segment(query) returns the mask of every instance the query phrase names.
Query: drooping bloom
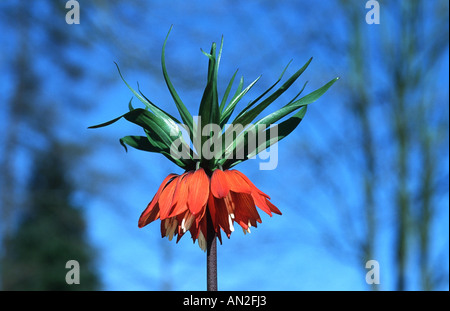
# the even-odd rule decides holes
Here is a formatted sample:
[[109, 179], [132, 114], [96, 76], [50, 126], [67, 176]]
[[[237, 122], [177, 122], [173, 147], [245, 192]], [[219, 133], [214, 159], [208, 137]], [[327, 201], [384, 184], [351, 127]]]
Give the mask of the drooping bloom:
[[[171, 96], [181, 117], [181, 122], [147, 99], [140, 90], [136, 91], [125, 81], [119, 70], [122, 79], [135, 96], [144, 104], [145, 108], [134, 108], [129, 100], [129, 112], [109, 121], [89, 128], [97, 128], [112, 124], [122, 118], [143, 128], [145, 136], [128, 135], [119, 140], [127, 151], [127, 145], [140, 150], [161, 154], [185, 171], [182, 175], [171, 174], [166, 177], [139, 219], [138, 226], [142, 227], [160, 218], [162, 236], [171, 239], [177, 235], [177, 242], [188, 230], [194, 241], [198, 240], [201, 248], [206, 249], [207, 223], [212, 224], [216, 235], [221, 240], [222, 230], [229, 238], [237, 223], [246, 233], [262, 221], [256, 207], [270, 215], [282, 213], [269, 200], [269, 196], [260, 190], [243, 174], [236, 170], [229, 170], [234, 166], [251, 158], [287, 136], [299, 125], [306, 113], [307, 106], [325, 93], [338, 78], [333, 79], [320, 88], [305, 96], [299, 98], [306, 85], [287, 103], [279, 109], [258, 119], [259, 115], [276, 100], [295, 82], [311, 63], [312, 58], [269, 96], [268, 94], [281, 80], [287, 66], [277, 81], [268, 89], [255, 99], [251, 101], [232, 119], [237, 104], [256, 83], [259, 78], [244, 88], [242, 77], [233, 96], [229, 96], [237, 71], [232, 77], [220, 101], [217, 84], [218, 71], [223, 45], [223, 39], [217, 56], [214, 42], [209, 53], [201, 51], [209, 58], [207, 80], [207, 84], [200, 102], [197, 119], [191, 114], [180, 98], [168, 76], [165, 63], [165, 48], [168, 36], [163, 45], [161, 61], [163, 76]], [[188, 139], [184, 138], [181, 128], [188, 132]]]
[[221, 230], [229, 237], [234, 230], [234, 223], [240, 224], [245, 233], [250, 232], [250, 227], [257, 227], [257, 222], [261, 223], [261, 219], [256, 206], [271, 216], [275, 213], [281, 215], [280, 211], [269, 201], [270, 197], [257, 188], [245, 175], [236, 170], [227, 170], [215, 169], [209, 177], [203, 168], [193, 171], [188, 171], [180, 175], [170, 174], [163, 182], [154, 197], [140, 217], [138, 225], [142, 227], [158, 219], [161, 219], [161, 231], [162, 237], [167, 236], [170, 240], [177, 235], [177, 243], [188, 230], [194, 242], [198, 240], [199, 247], [206, 251], [207, 223], [208, 214], [211, 219], [216, 236], [221, 240]]

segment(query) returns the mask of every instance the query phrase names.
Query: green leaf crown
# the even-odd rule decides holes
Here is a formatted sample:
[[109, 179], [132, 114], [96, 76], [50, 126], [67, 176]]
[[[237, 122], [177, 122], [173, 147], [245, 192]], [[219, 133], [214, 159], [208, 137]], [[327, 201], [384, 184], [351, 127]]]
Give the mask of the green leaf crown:
[[[154, 104], [140, 91], [139, 86], [137, 91], [126, 82], [116, 64], [120, 76], [124, 82], [134, 95], [138, 99], [144, 104], [146, 108], [134, 108], [129, 100], [129, 112], [109, 121], [89, 128], [97, 128], [109, 125], [123, 118], [143, 128], [145, 136], [125, 136], [119, 140], [127, 151], [127, 145], [143, 151], [160, 153], [184, 170], [191, 170], [200, 166], [210, 171], [217, 168], [228, 169], [254, 156], [290, 134], [301, 122], [307, 111], [307, 105], [315, 101], [325, 93], [339, 78], [335, 78], [310, 94], [300, 97], [307, 83], [307, 81], [296, 95], [281, 108], [255, 121], [258, 116], [293, 84], [311, 63], [312, 58], [277, 89], [273, 93], [269, 94], [281, 80], [290, 63], [285, 67], [277, 81], [255, 99], [250, 101], [236, 116], [230, 123], [230, 119], [237, 105], [260, 78], [256, 79], [245, 88], [243, 77], [239, 82], [234, 95], [230, 97], [230, 93], [237, 74], [237, 70], [233, 75], [220, 101], [217, 89], [218, 70], [223, 48], [223, 37], [216, 57], [216, 43], [213, 43], [209, 53], [201, 51], [209, 58], [207, 82], [200, 104], [196, 121], [183, 103], [175, 89], [167, 73], [165, 59], [165, 50], [171, 27], [163, 44], [161, 60], [164, 79], [181, 117], [181, 122]], [[189, 137], [183, 137], [180, 127], [184, 128]], [[294, 112], [294, 114], [280, 123], [276, 123]], [[205, 129], [200, 125], [210, 126]], [[211, 146], [218, 147], [211, 151]]]

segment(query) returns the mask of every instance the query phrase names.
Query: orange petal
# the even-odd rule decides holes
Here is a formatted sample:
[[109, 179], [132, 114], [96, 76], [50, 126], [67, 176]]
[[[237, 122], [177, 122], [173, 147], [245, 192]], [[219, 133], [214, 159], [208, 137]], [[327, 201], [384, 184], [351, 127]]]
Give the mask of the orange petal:
[[226, 233], [227, 237], [230, 237], [231, 233], [228, 217], [229, 214], [227, 208], [225, 204], [225, 200], [223, 199], [214, 199], [215, 203], [214, 202], [216, 216], [217, 218], [217, 223], [219, 227]]
[[179, 181], [180, 177], [178, 176], [173, 179], [163, 190], [161, 194], [159, 199], [160, 215], [160, 219], [162, 220], [168, 218], [170, 212], [173, 205], [173, 200], [176, 187]]
[[235, 174], [239, 175], [242, 179], [246, 181], [246, 182], [250, 187], [252, 192], [256, 192], [262, 196], [266, 197], [266, 198], [270, 199], [270, 197], [266, 194], [260, 190], [252, 183], [248, 177], [241, 172], [236, 170], [234, 170], [235, 172]]
[[138, 222], [138, 227], [141, 228], [145, 226], [150, 223], [159, 218], [160, 210], [159, 211], [159, 206], [156, 202], [156, 206], [155, 204], [152, 209], [148, 209], [150, 210], [144, 214], [145, 213], [141, 214], [141, 215]]
[[[240, 200], [234, 200], [237, 207], [235, 211], [234, 221], [235, 221], [245, 230], [247, 230], [249, 221], [251, 218], [249, 210], [248, 210], [246, 205], [237, 205], [240, 204]], [[252, 201], [252, 206], [254, 209], [254, 205]]]
[[200, 168], [194, 172], [189, 179], [189, 191], [187, 201], [190, 212], [195, 215], [201, 213], [199, 212], [204, 212], [207, 201], [209, 196], [210, 182], [209, 178], [206, 174], [203, 168]]
[[187, 172], [182, 175], [179, 179], [178, 183], [175, 190], [173, 199], [172, 206], [173, 207], [170, 213], [169, 217], [173, 217], [180, 214], [185, 212], [187, 209], [187, 202], [189, 186], [189, 176], [192, 172]]
[[251, 195], [253, 199], [253, 200], [258, 207], [269, 215], [272, 216], [272, 214], [271, 210], [266, 202], [268, 202], [270, 203], [265, 197], [255, 192], [252, 192]]
[[177, 244], [183, 235], [184, 235], [185, 231], [184, 232], [181, 226], [184, 216], [183, 215], [179, 215], [177, 216], [178, 224], [178, 230], [177, 234], [178, 233], [176, 242]]
[[211, 191], [215, 198], [222, 198], [228, 195], [230, 189], [227, 182], [227, 178], [225, 173], [221, 170], [220, 169], [216, 169], [213, 173], [211, 179]]
[[216, 200], [212, 194], [211, 192], [210, 195], [208, 199], [208, 203], [207, 208], [208, 209], [211, 216], [212, 221], [214, 230], [216, 233], [216, 235], [222, 245], [221, 232], [219, 222], [219, 216], [217, 212], [216, 203], [215, 205]]
[[266, 202], [271, 211], [279, 215], [282, 215], [281, 211], [274, 205], [268, 200], [266, 198]]
[[176, 174], [169, 174], [163, 181], [160, 186], [157, 192], [154, 196], [152, 200], [148, 205], [141, 215], [138, 222], [138, 225], [140, 228], [144, 226], [153, 221], [159, 217], [159, 207], [157, 204], [161, 193], [169, 181], [170, 182], [174, 177], [179, 176]]
[[225, 171], [224, 171], [227, 181], [228, 186], [231, 191], [238, 193], [251, 193], [252, 190], [246, 181], [239, 175], [237, 170], [227, 170]]
[[235, 214], [237, 219], [239, 214], [240, 215], [244, 215], [246, 219], [245, 223], [247, 224], [249, 219], [250, 220], [255, 220], [251, 222], [257, 221], [261, 223], [261, 219], [259, 214], [256, 208], [253, 200], [251, 196], [252, 195], [244, 194], [240, 194], [232, 193], [232, 197], [234, 202], [236, 206]]
[[250, 192], [253, 199], [253, 200], [258, 207], [271, 216], [272, 216], [271, 210], [267, 204], [266, 201], [267, 198], [271, 198], [269, 196], [261, 191], [242, 173], [236, 170], [233, 170], [235, 176], [239, 178], [250, 188]]

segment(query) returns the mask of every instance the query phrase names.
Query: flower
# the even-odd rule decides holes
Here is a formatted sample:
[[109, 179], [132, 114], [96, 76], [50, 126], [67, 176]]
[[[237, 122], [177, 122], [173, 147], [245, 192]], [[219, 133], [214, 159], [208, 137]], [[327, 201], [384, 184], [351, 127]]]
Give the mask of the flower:
[[[123, 137], [119, 140], [123, 147], [130, 146], [139, 150], [161, 154], [185, 171], [182, 175], [170, 174], [164, 180], [152, 200], [139, 218], [138, 227], [143, 227], [157, 219], [161, 219], [161, 232], [163, 237], [167, 236], [170, 240], [177, 234], [177, 241], [189, 230], [194, 241], [198, 240], [201, 248], [205, 250], [207, 229], [212, 227], [221, 242], [221, 230], [229, 237], [234, 230], [234, 223], [239, 224], [245, 232], [250, 232], [250, 227], [256, 227], [262, 221], [255, 206], [270, 215], [282, 213], [269, 201], [270, 197], [259, 189], [242, 173], [231, 168], [251, 158], [289, 135], [305, 117], [307, 106], [322, 96], [339, 78], [333, 79], [318, 89], [307, 95], [300, 97], [306, 85], [281, 108], [263, 117], [259, 115], [274, 102], [295, 82], [311, 63], [312, 57], [273, 93], [268, 94], [281, 80], [288, 66], [274, 84], [232, 117], [239, 102], [256, 83], [259, 77], [244, 88], [242, 77], [233, 96], [229, 96], [237, 71], [230, 80], [221, 100], [219, 100], [217, 77], [223, 45], [223, 37], [217, 57], [215, 42], [211, 47], [210, 53], [202, 52], [209, 59], [208, 66], [207, 84], [200, 102], [197, 118], [192, 115], [177, 93], [168, 75], [165, 63], [165, 49], [169, 33], [163, 45], [161, 60], [163, 77], [181, 118], [179, 120], [150, 101], [139, 89], [135, 90], [126, 82], [117, 66], [121, 78], [134, 95], [146, 107], [142, 108], [133, 108], [130, 99], [128, 112], [114, 119], [89, 128], [97, 128], [110, 125], [122, 118], [141, 127], [144, 132], [142, 136], [132, 135]], [[187, 138], [182, 134], [181, 127], [188, 133]]]
[[166, 237], [170, 240], [177, 235], [177, 243], [188, 230], [194, 242], [198, 240], [199, 247], [206, 251], [207, 230], [206, 225], [208, 213], [210, 215], [215, 233], [221, 243], [221, 229], [229, 238], [234, 229], [234, 223], [239, 224], [245, 233], [250, 233], [250, 227], [257, 227], [257, 223], [262, 222], [256, 206], [271, 216], [275, 213], [281, 215], [279, 209], [269, 201], [270, 197], [259, 189], [242, 173], [237, 170], [226, 170], [216, 169], [209, 176], [202, 167], [194, 171], [187, 171], [181, 175], [171, 174], [166, 177], [152, 200], [139, 218], [138, 226], [143, 227], [159, 218], [161, 222], [161, 231], [162, 237]]

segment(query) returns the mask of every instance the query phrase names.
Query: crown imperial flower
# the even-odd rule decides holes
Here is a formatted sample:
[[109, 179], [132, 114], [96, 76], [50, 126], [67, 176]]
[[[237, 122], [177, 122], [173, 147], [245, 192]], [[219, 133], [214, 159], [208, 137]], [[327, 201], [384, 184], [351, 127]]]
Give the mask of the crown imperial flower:
[[280, 211], [269, 201], [270, 197], [261, 191], [243, 174], [236, 170], [225, 170], [217, 169], [213, 171], [210, 178], [203, 168], [186, 172], [181, 175], [173, 174], [168, 175], [161, 185], [154, 197], [142, 214], [139, 220], [139, 227], [143, 227], [159, 218], [161, 222], [161, 232], [163, 237], [167, 236], [170, 240], [177, 235], [177, 242], [188, 230], [194, 242], [198, 239], [198, 245], [206, 251], [206, 238], [207, 233], [206, 222], [206, 209], [208, 209], [216, 236], [221, 240], [221, 229], [229, 238], [234, 229], [234, 222], [238, 223], [245, 233], [250, 233], [250, 227], [257, 227], [257, 222], [262, 223], [256, 205], [270, 216], [274, 213], [281, 215]]
[[[140, 150], [162, 154], [185, 171], [180, 175], [172, 173], [165, 178], [153, 198], [139, 218], [138, 226], [143, 227], [157, 219], [161, 219], [161, 235], [171, 240], [176, 236], [178, 241], [188, 230], [194, 242], [198, 241], [199, 247], [206, 251], [209, 231], [222, 242], [221, 235], [222, 230], [229, 239], [237, 223], [245, 233], [262, 222], [257, 207], [272, 217], [272, 213], [281, 215], [280, 210], [270, 202], [270, 197], [255, 186], [243, 173], [231, 168], [265, 150], [291, 133], [301, 122], [309, 105], [325, 93], [338, 78], [333, 79], [320, 88], [305, 96], [300, 97], [306, 85], [289, 101], [281, 108], [255, 121], [262, 112], [285, 92], [309, 66], [311, 59], [282, 85], [272, 93], [267, 95], [281, 80], [289, 64], [274, 84], [255, 99], [249, 102], [229, 124], [237, 105], [244, 96], [258, 81], [259, 77], [245, 88], [242, 77], [233, 96], [229, 97], [237, 72], [232, 77], [220, 102], [217, 89], [217, 75], [223, 47], [223, 38], [217, 56], [214, 42], [209, 53], [202, 51], [209, 59], [207, 84], [200, 103], [197, 122], [180, 99], [167, 73], [165, 62], [165, 50], [169, 33], [163, 44], [161, 61], [163, 75], [168, 89], [181, 117], [181, 122], [150, 101], [140, 90], [134, 89], [125, 81], [116, 63], [121, 78], [137, 99], [141, 101], [146, 108], [134, 108], [130, 99], [128, 112], [110, 121], [89, 128], [96, 128], [109, 125], [123, 118], [143, 128], [145, 136], [126, 136], [120, 139], [120, 143], [127, 151], [127, 145]], [[188, 137], [183, 136], [180, 127], [184, 128]], [[213, 230], [208, 230], [208, 222]]]

